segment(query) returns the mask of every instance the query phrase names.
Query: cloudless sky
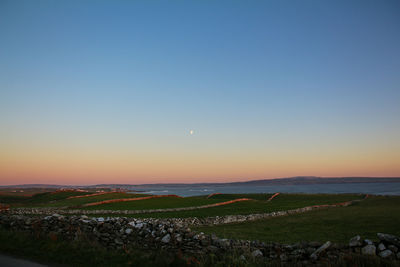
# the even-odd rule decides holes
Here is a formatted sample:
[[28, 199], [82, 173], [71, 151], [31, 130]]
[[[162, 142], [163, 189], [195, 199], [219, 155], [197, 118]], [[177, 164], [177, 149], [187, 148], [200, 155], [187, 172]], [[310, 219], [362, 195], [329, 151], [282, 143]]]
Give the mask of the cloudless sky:
[[305, 175], [330, 176], [400, 176], [400, 1], [98, 1], [0, 1], [0, 184], [37, 183], [89, 184], [98, 183], [209, 182], [233, 181]]

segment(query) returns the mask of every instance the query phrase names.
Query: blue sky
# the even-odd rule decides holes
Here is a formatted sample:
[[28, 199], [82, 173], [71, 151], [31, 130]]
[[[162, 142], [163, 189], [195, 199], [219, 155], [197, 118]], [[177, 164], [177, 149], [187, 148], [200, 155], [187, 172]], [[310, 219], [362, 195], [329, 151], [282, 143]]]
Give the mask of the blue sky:
[[[2, 135], [0, 143], [6, 147], [3, 158], [11, 158], [6, 153], [21, 151], [33, 145], [32, 151], [45, 150], [61, 154], [60, 144], [94, 151], [103, 145], [102, 153], [107, 153], [110, 147], [145, 154], [149, 157], [174, 155], [176, 150], [183, 151], [177, 161], [184, 159], [187, 153], [215, 155], [220, 160], [235, 153], [237, 161], [247, 161], [257, 154], [257, 164], [267, 163], [271, 155], [280, 151], [282, 158], [306, 154], [305, 150], [314, 151], [314, 157], [353, 153], [354, 169], [351, 174], [383, 174], [400, 175], [400, 169], [393, 167], [398, 163], [400, 99], [400, 2], [396, 1], [121, 1], [0, 1], [0, 119]], [[368, 161], [363, 162], [364, 154], [388, 155], [390, 173], [381, 166], [366, 172], [357, 169]], [[279, 170], [271, 173], [266, 169], [256, 174], [249, 173], [240, 177], [280, 175]], [[187, 140], [187, 131], [195, 129], [195, 138]], [[222, 171], [199, 179], [225, 176]], [[325, 175], [335, 174], [330, 168]], [[207, 162], [200, 166], [207, 168]]]

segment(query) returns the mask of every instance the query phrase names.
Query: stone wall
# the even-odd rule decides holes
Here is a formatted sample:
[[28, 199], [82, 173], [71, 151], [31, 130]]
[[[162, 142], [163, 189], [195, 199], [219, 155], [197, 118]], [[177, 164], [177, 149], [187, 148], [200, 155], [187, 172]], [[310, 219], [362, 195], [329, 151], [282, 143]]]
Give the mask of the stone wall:
[[[328, 208], [348, 206], [360, 200], [354, 200], [341, 203], [325, 205], [316, 205], [290, 210], [259, 214], [239, 215], [232, 215], [201, 218], [177, 218], [171, 219], [181, 223], [199, 226], [208, 225], [214, 225], [239, 222], [250, 221], [293, 214], [306, 212], [319, 209]], [[104, 214], [123, 215], [147, 213], [172, 212], [194, 210], [208, 208], [222, 204], [220, 203], [216, 203], [202, 206], [179, 208], [143, 210], [95, 210], [73, 209], [47, 208], [14, 208], [9, 211], [10, 214], [27, 215], [49, 215], [55, 213], [66, 215], [82, 214], [85, 215], [100, 215]], [[246, 201], [249, 199], [240, 199], [227, 202], [232, 203], [236, 201]]]
[[400, 239], [396, 236], [385, 234], [378, 234], [379, 242], [373, 242], [369, 240], [364, 240], [357, 236], [350, 240], [348, 245], [333, 244], [328, 241], [324, 243], [316, 242], [303, 242], [290, 245], [243, 240], [221, 239], [213, 235], [208, 235], [191, 231], [187, 221], [178, 222], [173, 219], [156, 219], [110, 218], [90, 218], [86, 216], [64, 216], [57, 214], [49, 216], [37, 216], [7, 215], [0, 215], [0, 227], [16, 231], [22, 231], [37, 235], [47, 236], [56, 239], [74, 240], [87, 239], [94, 241], [110, 249], [123, 249], [129, 247], [136, 247], [152, 249], [178, 250], [188, 254], [225, 253], [240, 253], [242, 258], [251, 257], [258, 257], [268, 259], [278, 259], [285, 262], [300, 262], [306, 265], [320, 261], [331, 262], [346, 254], [355, 253], [369, 255], [376, 255], [380, 257], [395, 260], [400, 259]]

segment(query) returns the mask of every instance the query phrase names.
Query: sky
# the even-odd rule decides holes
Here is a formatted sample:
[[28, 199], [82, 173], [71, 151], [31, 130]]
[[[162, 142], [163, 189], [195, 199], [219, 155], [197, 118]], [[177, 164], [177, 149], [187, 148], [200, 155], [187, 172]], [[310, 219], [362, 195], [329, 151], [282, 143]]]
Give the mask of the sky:
[[152, 1], [40, 1], [0, 0], [0, 185], [31, 183], [73, 184], [120, 183], [140, 184], [180, 182], [185, 183], [238, 181], [307, 175], [330, 177], [341, 176], [400, 176], [400, 1], [313, 1]]

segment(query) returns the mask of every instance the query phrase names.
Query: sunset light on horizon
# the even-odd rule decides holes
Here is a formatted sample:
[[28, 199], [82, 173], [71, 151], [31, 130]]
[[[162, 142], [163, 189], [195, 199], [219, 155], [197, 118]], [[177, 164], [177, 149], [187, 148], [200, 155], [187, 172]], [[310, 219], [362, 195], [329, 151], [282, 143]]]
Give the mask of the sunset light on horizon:
[[396, 1], [359, 1], [320, 1], [257, 1], [250, 4], [246, 1], [174, 1], [167, 3], [158, 1], [61, 1], [0, 1], [0, 185], [31, 184], [60, 184], [71, 185], [228, 182], [301, 176], [340, 177], [400, 177], [400, 4]]

